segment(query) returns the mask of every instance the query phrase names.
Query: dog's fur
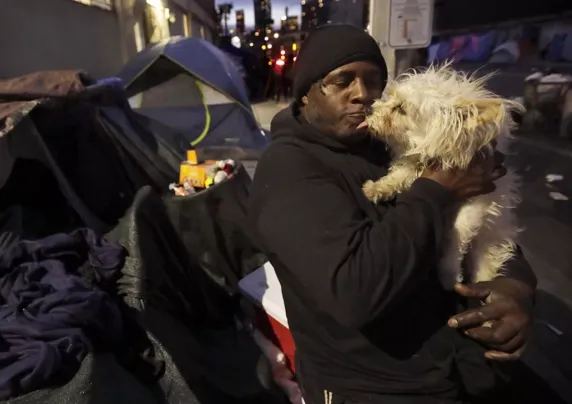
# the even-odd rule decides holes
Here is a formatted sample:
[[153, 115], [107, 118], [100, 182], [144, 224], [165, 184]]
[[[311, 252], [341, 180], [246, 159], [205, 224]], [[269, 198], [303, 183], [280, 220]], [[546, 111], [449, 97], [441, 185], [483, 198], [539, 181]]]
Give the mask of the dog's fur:
[[[493, 153], [491, 141], [496, 140], [499, 151], [508, 144], [513, 123], [510, 112], [523, 109], [520, 104], [497, 96], [485, 89], [484, 85], [486, 78], [479, 79], [451, 69], [449, 65], [440, 67], [430, 67], [426, 71], [406, 73], [388, 85], [382, 99], [375, 102], [366, 122], [373, 135], [387, 143], [393, 154], [393, 159], [388, 175], [377, 181], [368, 181], [364, 186], [365, 195], [372, 201], [387, 200], [408, 189], [428, 165], [438, 164], [443, 169], [455, 168], [466, 169], [476, 153]], [[505, 263], [514, 256], [518, 231], [514, 209], [519, 201], [517, 178], [510, 168], [508, 174], [495, 183], [497, 187], [493, 193], [472, 198], [461, 205], [455, 218], [449, 241], [439, 266], [439, 277], [444, 288], [452, 289], [457, 281], [461, 281], [463, 273], [461, 266], [466, 255], [467, 270], [473, 282], [490, 280], [497, 276]]]

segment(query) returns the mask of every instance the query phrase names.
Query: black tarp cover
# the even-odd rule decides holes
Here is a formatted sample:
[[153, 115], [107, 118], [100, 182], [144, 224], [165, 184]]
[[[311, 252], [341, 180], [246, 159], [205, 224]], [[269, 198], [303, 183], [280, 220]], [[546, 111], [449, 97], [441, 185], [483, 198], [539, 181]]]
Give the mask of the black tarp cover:
[[125, 246], [129, 254], [118, 288], [118, 302], [131, 320], [130, 328], [125, 330], [130, 351], [120, 355], [93, 354], [87, 358], [75, 378], [62, 387], [52, 386], [7, 402], [21, 404], [178, 403], [282, 403], [284, 398], [270, 391], [266, 368], [261, 353], [248, 332], [236, 327], [235, 317], [241, 316], [233, 289], [237, 280], [265, 260], [252, 246], [242, 228], [250, 178], [241, 171], [223, 186], [214, 186], [201, 196], [178, 200], [165, 194], [169, 183], [178, 177], [179, 164], [184, 155], [184, 142], [177, 133], [151, 120], [131, 113], [120, 90], [108, 83], [99, 85], [80, 72], [42, 72], [9, 81], [0, 81], [0, 152], [3, 158], [0, 167], [0, 252], [7, 245], [23, 239], [36, 239], [54, 233], [87, 226]]

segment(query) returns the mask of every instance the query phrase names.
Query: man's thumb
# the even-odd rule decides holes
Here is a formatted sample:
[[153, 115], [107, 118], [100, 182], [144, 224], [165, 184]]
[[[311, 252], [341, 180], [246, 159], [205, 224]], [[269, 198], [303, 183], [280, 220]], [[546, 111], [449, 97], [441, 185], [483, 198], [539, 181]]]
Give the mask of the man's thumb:
[[480, 283], [466, 285], [466, 284], [457, 283], [455, 286], [455, 291], [459, 294], [465, 297], [470, 297], [479, 298], [484, 300], [490, 295], [491, 291], [485, 284], [478, 284]]

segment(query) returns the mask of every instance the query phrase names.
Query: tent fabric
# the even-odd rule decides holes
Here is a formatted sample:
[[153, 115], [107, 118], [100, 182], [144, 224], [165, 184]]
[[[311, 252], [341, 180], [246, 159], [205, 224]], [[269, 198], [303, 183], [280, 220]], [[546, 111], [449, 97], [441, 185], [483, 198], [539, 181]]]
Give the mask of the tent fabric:
[[490, 31], [483, 34], [464, 35], [456, 36], [431, 45], [430, 50], [430, 57], [432, 61], [442, 62], [447, 60], [451, 60], [457, 62], [485, 62], [491, 55], [496, 38], [495, 31]]
[[490, 57], [495, 40], [494, 32], [489, 32], [479, 35], [468, 35], [468, 42], [463, 54], [461, 60], [467, 62], [484, 62]]
[[249, 102], [244, 80], [228, 55], [208, 42], [200, 39], [175, 37], [154, 45], [140, 53], [121, 70], [117, 77], [125, 83], [125, 91], [132, 107], [138, 112], [175, 129], [182, 134], [190, 145], [199, 148], [222, 147], [234, 147], [252, 150], [261, 150], [266, 147], [267, 141], [256, 120]]
[[174, 37], [162, 41], [141, 52], [116, 75], [124, 81], [128, 98], [142, 89], [136, 83], [138, 77], [149, 68], [162, 56], [180, 65], [179, 70], [187, 69], [204, 82], [216, 88], [241, 104], [245, 108], [250, 109], [250, 104], [240, 75], [233, 63], [222, 51], [208, 41], [194, 38]]
[[567, 36], [571, 36], [566, 33], [557, 33], [552, 39], [547, 47], [546, 52], [546, 57], [545, 55], [546, 60], [554, 62], [559, 62], [563, 60], [563, 56], [564, 46], [566, 42]]

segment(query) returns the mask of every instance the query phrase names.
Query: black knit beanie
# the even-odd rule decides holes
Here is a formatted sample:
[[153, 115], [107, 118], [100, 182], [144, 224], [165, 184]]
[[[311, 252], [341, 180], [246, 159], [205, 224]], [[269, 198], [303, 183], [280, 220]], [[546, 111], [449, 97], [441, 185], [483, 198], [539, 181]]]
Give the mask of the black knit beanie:
[[362, 29], [355, 26], [344, 24], [334, 24], [320, 27], [311, 32], [303, 43], [294, 66], [294, 73], [293, 94], [297, 103], [307, 94], [312, 84], [324, 77], [332, 71], [343, 65], [358, 61], [367, 61], [372, 62], [381, 68], [384, 82], [387, 80], [387, 67], [378, 45], [372, 37]]

